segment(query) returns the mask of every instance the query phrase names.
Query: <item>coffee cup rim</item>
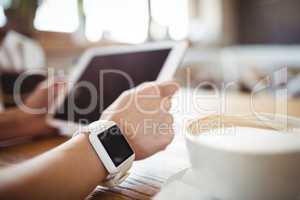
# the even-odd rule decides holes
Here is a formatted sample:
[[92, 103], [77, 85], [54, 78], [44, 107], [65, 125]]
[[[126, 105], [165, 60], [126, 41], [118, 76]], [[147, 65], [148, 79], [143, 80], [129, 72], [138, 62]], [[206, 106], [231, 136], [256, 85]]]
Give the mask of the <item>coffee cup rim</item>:
[[[299, 140], [299, 144], [295, 144], [286, 148], [278, 150], [274, 150], [270, 149], [262, 151], [263, 150], [249, 149], [241, 149], [237, 152], [250, 154], [248, 153], [273, 154], [284, 153], [299, 152], [300, 150], [300, 118], [290, 116], [286, 115], [266, 113], [259, 113], [259, 115], [212, 115], [199, 117], [192, 120], [188, 122], [185, 128], [185, 132], [184, 137], [191, 142], [207, 146], [207, 147], [236, 152], [236, 149], [224, 149], [223, 147], [213, 146], [206, 144], [203, 140], [199, 140], [199, 135], [195, 136], [200, 132], [194, 133], [190, 131], [198, 127], [192, 127], [195, 123], [199, 124], [199, 121], [203, 122], [207, 129], [203, 129], [200, 133], [208, 132], [209, 130], [219, 128], [226, 128], [226, 122], [232, 123], [238, 127], [244, 127], [264, 129], [274, 130], [279, 131], [283, 131], [288, 134], [283, 138], [290, 139], [295, 142]], [[212, 127], [206, 124], [213, 122], [221, 123], [225, 123], [225, 126], [214, 126], [213, 127], [214, 123], [212, 123]], [[284, 122], [287, 122], [287, 126], [281, 124]], [[206, 137], [211, 135], [200, 136], [201, 137]], [[299, 133], [298, 135], [294, 133]]]

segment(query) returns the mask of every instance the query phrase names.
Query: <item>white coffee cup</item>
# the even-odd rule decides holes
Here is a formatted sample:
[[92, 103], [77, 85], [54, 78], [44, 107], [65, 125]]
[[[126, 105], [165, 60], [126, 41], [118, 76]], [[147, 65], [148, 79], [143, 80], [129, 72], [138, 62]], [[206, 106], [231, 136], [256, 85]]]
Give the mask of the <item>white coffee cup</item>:
[[196, 119], [189, 123], [186, 130], [185, 139], [192, 167], [197, 178], [198, 187], [213, 195], [217, 199], [243, 200], [296, 199], [300, 198], [300, 120], [297, 118], [276, 115], [275, 117], [269, 114], [260, 114], [257, 116], [212, 116]]

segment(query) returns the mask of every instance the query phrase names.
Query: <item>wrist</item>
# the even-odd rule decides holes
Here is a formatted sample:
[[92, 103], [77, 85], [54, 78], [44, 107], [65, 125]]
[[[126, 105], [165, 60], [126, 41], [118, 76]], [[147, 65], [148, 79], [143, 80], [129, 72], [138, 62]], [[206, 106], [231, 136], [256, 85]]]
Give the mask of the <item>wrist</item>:
[[120, 129], [122, 132], [122, 133], [126, 138], [128, 141], [130, 138], [130, 131], [127, 126], [126, 121], [121, 118], [114, 115], [112, 116], [107, 116], [105, 115], [101, 117], [100, 120], [103, 120], [112, 121], [117, 124], [117, 125]]
[[134, 150], [133, 150], [120, 129], [116, 123], [111, 120], [103, 120], [103, 117], [102, 120], [93, 122], [86, 127], [82, 128], [82, 133], [86, 133], [86, 137], [88, 141], [94, 150], [100, 161], [107, 171], [108, 175], [105, 180], [104, 185], [110, 187], [120, 184], [128, 175], [128, 171], [131, 167], [135, 157]]
[[89, 141], [89, 139], [88, 134], [83, 133], [78, 135], [70, 140], [64, 149], [64, 152], [73, 154], [79, 162], [84, 163], [85, 171], [91, 174], [94, 178], [94, 182], [97, 182], [97, 184], [104, 180], [108, 173], [101, 161], [98, 157], [95, 151]]

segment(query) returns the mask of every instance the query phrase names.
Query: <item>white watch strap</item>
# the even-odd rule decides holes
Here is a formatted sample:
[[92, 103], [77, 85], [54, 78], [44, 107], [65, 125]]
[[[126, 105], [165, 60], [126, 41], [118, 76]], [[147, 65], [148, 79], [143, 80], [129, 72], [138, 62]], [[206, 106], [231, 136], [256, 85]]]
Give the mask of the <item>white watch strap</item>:
[[[133, 163], [134, 162], [125, 162], [119, 170], [119, 172], [115, 173], [110, 173], [106, 178], [105, 182], [102, 183], [102, 185], [109, 187], [113, 187], [120, 184], [121, 183], [129, 176], [129, 173], [128, 172], [131, 167]], [[74, 137], [82, 133], [86, 134], [97, 133], [104, 131], [107, 126], [105, 125], [110, 124], [114, 125], [116, 123], [109, 121], [102, 120], [100, 121], [101, 120], [94, 122], [87, 126], [83, 126], [78, 129], [79, 130], [75, 132], [72, 137]], [[99, 157], [100, 160], [102, 161], [103, 160]]]
[[97, 132], [102, 130], [106, 128], [107, 126], [105, 125], [110, 124], [115, 124], [115, 123], [110, 121], [104, 120], [100, 120], [96, 121], [91, 123], [92, 124], [86, 125], [80, 125], [79, 129], [74, 133], [72, 137], [78, 136], [77, 135], [82, 133], [86, 133], [90, 134], [92, 132]]
[[128, 172], [132, 165], [132, 162], [128, 162], [126, 163], [125, 163], [118, 173], [114, 174], [112, 174], [108, 175], [105, 181], [104, 183], [103, 181], [103, 185], [109, 187], [113, 187], [118, 185], [124, 181], [129, 175], [130, 173]]

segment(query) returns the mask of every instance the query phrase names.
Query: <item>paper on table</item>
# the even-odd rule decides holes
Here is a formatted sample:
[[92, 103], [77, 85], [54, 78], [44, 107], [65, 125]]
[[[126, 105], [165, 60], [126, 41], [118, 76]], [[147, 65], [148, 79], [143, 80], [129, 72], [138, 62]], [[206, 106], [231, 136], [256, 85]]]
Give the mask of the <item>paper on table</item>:
[[202, 188], [197, 184], [195, 184], [197, 177], [191, 169], [187, 169], [189, 170], [184, 170], [175, 175], [169, 179], [162, 189], [157, 195], [154, 199], [157, 200], [164, 200], [168, 199], [177, 200], [187, 199], [192, 200], [208, 200], [215, 199], [209, 193], [199, 188]]

